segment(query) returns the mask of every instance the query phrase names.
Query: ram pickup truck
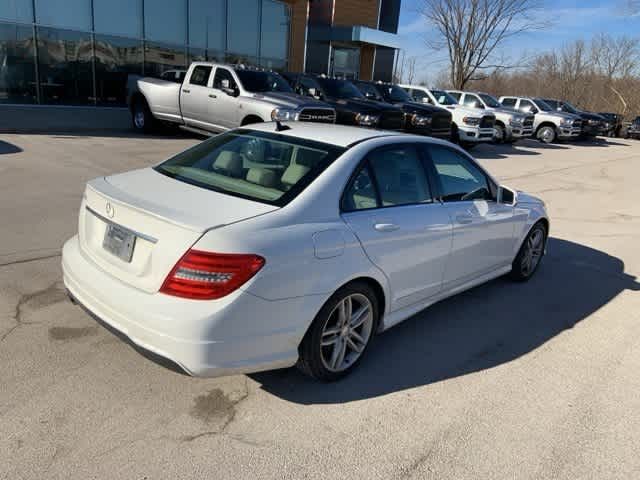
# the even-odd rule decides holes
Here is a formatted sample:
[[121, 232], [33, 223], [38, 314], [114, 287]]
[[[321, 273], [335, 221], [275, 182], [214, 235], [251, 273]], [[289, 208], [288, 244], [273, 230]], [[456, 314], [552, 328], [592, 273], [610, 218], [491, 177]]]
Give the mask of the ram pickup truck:
[[581, 133], [582, 120], [579, 116], [557, 111], [547, 104], [541, 98], [509, 96], [502, 96], [499, 100], [502, 105], [509, 108], [513, 108], [524, 113], [534, 114], [534, 136], [542, 142], [547, 144], [559, 140], [565, 140], [579, 137]]
[[612, 137], [620, 137], [623, 125], [624, 116], [616, 113], [608, 112], [599, 112], [599, 114], [606, 119], [608, 128], [607, 132], [607, 136]]
[[451, 112], [443, 108], [416, 102], [410, 97], [406, 91], [396, 85], [381, 82], [353, 81], [354, 85], [364, 94], [367, 99], [390, 104], [402, 109], [404, 113], [404, 128], [406, 132], [449, 140], [451, 136], [452, 118]]
[[494, 143], [512, 143], [523, 138], [531, 137], [533, 133], [533, 126], [535, 118], [533, 114], [524, 114], [513, 109], [502, 106], [496, 98], [486, 93], [454, 90], [446, 90], [450, 95], [457, 99], [459, 104], [463, 105], [469, 108], [475, 108], [493, 113], [496, 117]]
[[582, 120], [582, 126], [581, 137], [588, 137], [603, 136], [607, 134], [608, 128], [607, 121], [605, 118], [598, 114], [581, 110], [578, 109], [569, 102], [555, 99], [544, 98], [543, 100], [550, 106], [558, 111], [573, 114], [579, 116]]
[[190, 66], [182, 83], [152, 78], [138, 79], [130, 93], [129, 102], [134, 128], [146, 132], [150, 131], [159, 120], [198, 131], [219, 132], [249, 124], [267, 121], [306, 121], [328, 123], [335, 123], [335, 110], [325, 103], [295, 94], [286, 81], [277, 73], [247, 69], [242, 67], [204, 62], [195, 62]]
[[637, 116], [631, 123], [628, 127], [626, 131], [626, 138], [630, 138], [640, 140], [640, 116]]
[[325, 102], [335, 109], [337, 116], [336, 123], [341, 124], [389, 130], [402, 131], [404, 126], [404, 114], [401, 109], [385, 103], [369, 100], [349, 81], [321, 76], [315, 76], [307, 74], [291, 73], [284, 73], [283, 75], [298, 94]]
[[487, 143], [492, 141], [494, 137], [494, 128], [496, 119], [495, 115], [491, 113], [469, 108], [458, 104], [456, 99], [443, 90], [431, 89], [422, 86], [406, 85], [399, 85], [417, 102], [439, 106], [452, 112], [452, 132], [451, 139], [454, 143], [458, 143], [465, 148], [469, 148], [479, 143]]

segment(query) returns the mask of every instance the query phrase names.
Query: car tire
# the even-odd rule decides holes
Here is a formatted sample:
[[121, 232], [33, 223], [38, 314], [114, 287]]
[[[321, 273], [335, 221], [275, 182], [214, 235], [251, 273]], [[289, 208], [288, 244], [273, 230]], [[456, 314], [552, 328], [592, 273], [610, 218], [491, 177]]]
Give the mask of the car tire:
[[322, 307], [304, 337], [299, 347], [299, 358], [297, 366], [302, 372], [316, 379], [327, 382], [335, 381], [351, 373], [361, 361], [369, 347], [378, 326], [379, 316], [379, 304], [376, 294], [370, 286], [363, 282], [354, 282], [341, 288]]
[[496, 124], [494, 127], [495, 132], [494, 137], [494, 143], [496, 144], [500, 144], [509, 143], [507, 139], [506, 138], [506, 130], [502, 125]]
[[543, 126], [536, 132], [536, 137], [542, 142], [546, 144], [552, 143], [556, 140], [557, 136], [556, 132], [554, 127], [549, 126]]
[[154, 131], [155, 127], [155, 120], [147, 104], [144, 100], [137, 100], [132, 109], [132, 123], [135, 130], [142, 133], [150, 133]]
[[523, 242], [519, 251], [512, 264], [512, 269], [510, 275], [512, 279], [521, 282], [529, 280], [537, 270], [545, 253], [547, 238], [547, 230], [543, 222], [537, 222], [531, 229]]

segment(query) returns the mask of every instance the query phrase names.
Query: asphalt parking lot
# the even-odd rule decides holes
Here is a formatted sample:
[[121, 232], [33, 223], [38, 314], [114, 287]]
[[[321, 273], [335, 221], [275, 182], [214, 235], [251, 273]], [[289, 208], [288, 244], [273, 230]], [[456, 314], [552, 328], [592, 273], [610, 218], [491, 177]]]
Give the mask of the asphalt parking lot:
[[428, 479], [640, 479], [640, 200], [640, 142], [617, 139], [585, 144], [544, 146], [534, 141], [511, 147], [480, 146], [473, 153], [505, 184], [541, 196], [547, 203], [552, 220], [549, 253], [534, 280], [524, 285], [500, 279], [434, 306], [378, 337], [362, 367], [344, 381], [329, 385], [315, 383], [293, 369], [216, 379], [194, 379], [169, 370], [138, 353], [67, 300], [61, 282], [60, 247], [76, 230], [77, 212], [85, 181], [95, 177], [150, 165], [198, 141], [190, 137], [1, 135], [0, 148], [0, 478], [19, 479], [309, 478]]

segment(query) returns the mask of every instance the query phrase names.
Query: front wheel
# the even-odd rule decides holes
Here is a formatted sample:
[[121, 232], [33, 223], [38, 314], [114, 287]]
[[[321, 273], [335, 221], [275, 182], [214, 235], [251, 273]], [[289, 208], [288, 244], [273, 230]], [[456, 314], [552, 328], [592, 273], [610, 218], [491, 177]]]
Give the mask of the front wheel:
[[498, 144], [507, 143], [506, 138], [506, 131], [504, 127], [500, 125], [495, 125], [494, 128], [494, 143]]
[[544, 143], [547, 144], [553, 143], [556, 139], [556, 132], [554, 127], [548, 126], [543, 126], [538, 130], [537, 134], [537, 138]]
[[542, 222], [538, 222], [530, 231], [523, 243], [512, 265], [511, 277], [515, 280], [520, 281], [526, 281], [530, 279], [536, 271], [544, 254], [547, 240], [547, 230]]
[[379, 318], [378, 303], [375, 293], [366, 283], [356, 282], [344, 287], [334, 294], [321, 309], [306, 334], [299, 348], [298, 368], [308, 375], [323, 381], [335, 381], [350, 373], [361, 360], [376, 330]]

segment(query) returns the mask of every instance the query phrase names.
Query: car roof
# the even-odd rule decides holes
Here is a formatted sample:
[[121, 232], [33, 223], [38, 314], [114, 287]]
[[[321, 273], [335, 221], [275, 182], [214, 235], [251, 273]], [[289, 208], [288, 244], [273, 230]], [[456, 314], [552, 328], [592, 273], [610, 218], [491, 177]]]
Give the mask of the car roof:
[[[288, 125], [289, 129], [277, 132], [278, 134], [291, 137], [312, 140], [342, 147], [348, 147], [354, 144], [368, 140], [383, 137], [395, 137], [411, 139], [416, 136], [390, 131], [369, 129], [342, 125], [305, 122], [283, 122], [283, 125]], [[276, 123], [272, 122], [253, 124], [244, 127], [253, 130], [269, 132], [276, 132]]]

